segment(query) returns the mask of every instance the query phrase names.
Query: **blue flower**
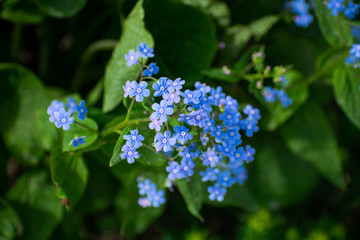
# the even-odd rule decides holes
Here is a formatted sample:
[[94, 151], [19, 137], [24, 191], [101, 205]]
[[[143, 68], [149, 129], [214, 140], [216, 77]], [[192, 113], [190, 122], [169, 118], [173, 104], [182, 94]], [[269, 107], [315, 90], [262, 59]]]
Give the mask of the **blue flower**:
[[234, 153], [236, 150], [236, 146], [227, 141], [223, 141], [222, 144], [223, 145], [214, 145], [216, 146], [218, 151], [225, 156], [226, 156], [230, 157], [234, 155]]
[[215, 167], [220, 160], [220, 159], [219, 155], [215, 152], [215, 148], [208, 148], [208, 150], [202, 154], [201, 159], [203, 160], [203, 164], [204, 166], [208, 166]]
[[84, 138], [87, 136], [77, 137], [78, 136], [74, 137], [75, 138], [71, 140], [69, 144], [71, 146], [73, 143], [73, 147], [76, 147], [80, 145], [80, 144], [84, 144], [85, 142]]
[[216, 129], [215, 124], [215, 120], [213, 119], [209, 119], [211, 120], [207, 121], [203, 129], [204, 132], [207, 133], [210, 131], [211, 133], [211, 131], [215, 131]]
[[128, 141], [126, 143], [127, 146], [135, 148], [135, 149], [141, 147], [142, 145], [141, 141], [145, 140], [143, 136], [138, 134], [138, 130], [134, 129], [136, 130], [131, 130], [129, 135], [124, 135], [123, 138]]
[[50, 115], [49, 120], [50, 122], [54, 123], [57, 119], [59, 117], [60, 111], [62, 108], [64, 112], [65, 110], [65, 106], [63, 102], [59, 102], [58, 100], [53, 100], [47, 110], [47, 114]]
[[159, 70], [159, 67], [156, 66], [156, 63], [151, 63], [146, 70], [144, 70], [143, 74], [144, 78], [146, 76], [152, 77], [153, 74], [157, 74]]
[[356, 58], [360, 58], [360, 44], [353, 44], [351, 50], [350, 49], [350, 54], [355, 56]]
[[208, 167], [207, 166], [206, 171], [202, 171], [200, 172], [200, 176], [202, 176], [201, 180], [202, 182], [211, 181], [215, 181], [217, 178], [218, 172], [219, 174], [219, 169], [215, 168]]
[[246, 105], [244, 109], [243, 108], [243, 113], [247, 115], [248, 115], [248, 119], [252, 119], [259, 120], [261, 117], [259, 111], [259, 109], [255, 108], [254, 108], [250, 105]]
[[154, 57], [153, 51], [154, 51], [151, 47], [147, 47], [146, 43], [140, 43], [140, 44], [138, 47], [137, 45], [137, 49], [140, 53], [142, 58], [150, 57]]
[[225, 111], [221, 114], [220, 114], [219, 118], [224, 121], [224, 125], [227, 126], [232, 126], [238, 123], [239, 119], [241, 118], [241, 114], [237, 111], [234, 109], [229, 108], [225, 108]]
[[231, 173], [229, 170], [227, 170], [219, 172], [217, 180], [217, 183], [221, 186], [226, 187], [230, 187], [235, 183], [235, 179], [232, 178]]
[[161, 122], [161, 121], [157, 119], [152, 116], [150, 116], [151, 123], [150, 121], [149, 126], [149, 128], [153, 130], [154, 129], [157, 131], [155, 132], [159, 132], [161, 129], [161, 125], [162, 127], [163, 122]]
[[124, 94], [124, 96], [125, 98], [130, 95], [130, 90], [132, 89], [130, 81], [126, 81], [126, 85], [123, 86]]
[[140, 156], [140, 155], [136, 150], [136, 148], [130, 147], [128, 145], [124, 145], [122, 148], [123, 153], [121, 153], [121, 159], [127, 159], [127, 162], [130, 164], [134, 163], [135, 159], [134, 158], [138, 159]]
[[183, 177], [190, 177], [194, 174], [194, 170], [195, 164], [192, 160], [182, 160], [181, 163], [180, 168], [183, 175]]
[[160, 77], [158, 82], [154, 82], [152, 86], [153, 89], [155, 90], [154, 95], [156, 97], [162, 96], [163, 94], [167, 92], [168, 87], [167, 82], [169, 79], [165, 77]]
[[247, 118], [240, 121], [239, 125], [241, 129], [246, 131], [245, 133], [247, 137], [252, 137], [254, 132], [256, 132], [260, 129], [259, 128], [257, 125], [257, 120]]
[[185, 80], [181, 80], [181, 78], [177, 78], [174, 80], [169, 80], [167, 83], [169, 92], [180, 91], [182, 88], [182, 86], [185, 82]]
[[344, 1], [345, 0], [329, 0], [328, 5], [327, 3], [327, 7], [330, 11], [331, 10], [332, 15], [334, 16], [338, 16], [339, 13], [345, 10]]
[[351, 34], [355, 37], [357, 41], [360, 41], [360, 26], [355, 26], [351, 28]]
[[357, 63], [358, 65], [359, 59], [355, 57], [357, 56], [352, 55], [350, 55], [345, 59], [345, 63], [354, 66], [352, 67], [356, 67]]
[[151, 117], [154, 119], [160, 119], [161, 124], [162, 123], [167, 121], [167, 116], [173, 114], [173, 108], [169, 107], [166, 100], [163, 100], [159, 103], [161, 104], [155, 103], [152, 106], [152, 108], [155, 112], [152, 113], [150, 117]]
[[155, 145], [156, 151], [164, 150], [162, 151], [167, 152], [171, 151], [171, 146], [175, 145], [176, 141], [176, 139], [175, 138], [171, 138], [171, 132], [168, 130], [167, 129], [163, 135], [161, 132], [158, 132], [155, 136]]
[[302, 15], [308, 13], [309, 6], [308, 5], [304, 0], [293, 0], [295, 1], [291, 1], [290, 4], [291, 11], [295, 14]]
[[277, 89], [274, 89], [270, 87], [265, 87], [265, 88], [262, 92], [262, 94], [264, 97], [266, 101], [266, 102], [270, 103], [271, 102], [275, 102], [276, 100]]
[[175, 126], [174, 128], [175, 134], [174, 138], [176, 138], [183, 146], [187, 140], [192, 140], [193, 136], [190, 132], [189, 134], [189, 129], [184, 126]]
[[231, 143], [237, 143], [240, 139], [241, 141], [241, 136], [239, 132], [239, 127], [235, 126], [236, 127], [228, 128], [227, 128], [225, 132], [224, 139], [225, 139]]
[[68, 108], [68, 112], [71, 112], [72, 113], [76, 111], [78, 105], [76, 101], [71, 97], [69, 97], [67, 104], [66, 104], [69, 109]]
[[185, 104], [189, 104], [189, 105], [193, 104], [197, 104], [201, 101], [199, 101], [199, 97], [201, 96], [201, 92], [199, 91], [192, 91], [187, 89], [187, 90], [184, 91], [186, 92], [182, 92], [180, 93], [182, 97], [184, 97], [183, 101]]
[[182, 169], [178, 162], [173, 161], [169, 161], [169, 165], [166, 167], [166, 171], [170, 174], [168, 174], [168, 179], [172, 180], [173, 182], [176, 179], [180, 179], [184, 178], [183, 172], [181, 171]]
[[78, 107], [76, 108], [78, 113], [78, 117], [80, 120], [84, 120], [86, 116], [85, 115], [88, 111], [86, 107], [85, 109], [85, 101], [83, 100], [79, 103], [81, 104], [76, 106]]
[[210, 119], [209, 114], [205, 112], [202, 110], [196, 110], [198, 111], [194, 111], [189, 114], [190, 120], [189, 118], [188, 123], [189, 125], [198, 126], [201, 128], [203, 128], [205, 125]]
[[138, 203], [141, 207], [146, 208], [144, 207], [149, 207], [151, 206], [151, 202], [148, 197], [141, 197], [143, 198], [139, 198]]
[[251, 161], [255, 160], [254, 159], [253, 155], [255, 154], [255, 149], [250, 146], [251, 145], [246, 145], [244, 153], [243, 160], [248, 163]]
[[216, 199], [219, 202], [223, 201], [224, 197], [226, 193], [226, 188], [221, 187], [220, 185], [216, 183], [214, 186], [209, 186], [208, 189], [209, 194], [210, 192], [209, 199], [213, 201]]
[[235, 176], [235, 181], [240, 185], [244, 184], [245, 180], [246, 182], [247, 176], [247, 170], [242, 166], [238, 166], [237, 168], [233, 169], [232, 170]]
[[220, 100], [226, 97], [225, 93], [222, 93], [222, 89], [219, 85], [215, 90], [215, 88], [211, 88], [211, 90], [209, 98], [211, 101], [213, 105], [218, 106], [220, 104]]
[[137, 64], [138, 60], [139, 56], [140, 58], [140, 54], [139, 52], [135, 52], [132, 48], [130, 51], [129, 49], [129, 54], [125, 54], [125, 60], [127, 60], [127, 66], [132, 66], [133, 64]]
[[223, 127], [219, 125], [212, 131], [211, 130], [211, 134], [214, 138], [215, 136], [215, 142], [220, 143], [226, 138], [226, 134], [223, 131]]
[[162, 190], [158, 190], [160, 191], [155, 191], [148, 195], [148, 199], [149, 199], [152, 205], [152, 206], [157, 208], [161, 205], [165, 203], [165, 196], [164, 198], [165, 192]]
[[[163, 95], [163, 99], [166, 100], [167, 100], [168, 105], [173, 105], [175, 103], [179, 103], [180, 101], [180, 91], [174, 91], [176, 92], [172, 92], [164, 93]], [[169, 91], [171, 90], [169, 89], [168, 89]]]
[[61, 128], [62, 127], [65, 131], [70, 129], [70, 124], [73, 124], [75, 120], [73, 119], [75, 118], [71, 117], [72, 112], [65, 112], [65, 109], [63, 108], [59, 110], [59, 114], [57, 119], [56, 120], [55, 124], [57, 128]]
[[220, 104], [224, 106], [224, 108], [230, 108], [235, 109], [237, 110], [239, 106], [238, 107], [238, 102], [236, 100], [229, 96], [225, 97], [227, 98], [220, 99]]
[[201, 92], [205, 94], [210, 92], [211, 91], [211, 87], [206, 85], [205, 83], [196, 82], [195, 84], [195, 88]]
[[277, 91], [277, 94], [278, 98], [280, 101], [283, 107], [286, 108], [291, 105], [292, 105], [293, 102], [291, 98], [289, 97], [288, 96], [284, 90], [281, 89]]
[[148, 86], [147, 82], [142, 81], [139, 85], [136, 81], [132, 81], [131, 84], [132, 89], [130, 91], [130, 95], [131, 97], [136, 96], [136, 100], [137, 102], [141, 102], [143, 101], [143, 97], [149, 97], [150, 93], [151, 92], [147, 89], [145, 88]]
[[294, 20], [295, 24], [299, 27], [305, 28], [309, 26], [308, 25], [312, 23], [313, 21], [313, 16], [310, 14], [304, 14], [302, 15], [294, 16]]
[[144, 195], [146, 195], [154, 191], [156, 191], [156, 185], [149, 180], [151, 179], [146, 179], [143, 181], [140, 180], [142, 179], [138, 179], [139, 181], [138, 182], [139, 194], [143, 196]]
[[358, 4], [354, 4], [351, 0], [348, 4], [348, 8], [344, 11], [344, 13], [350, 20], [354, 19], [357, 14], [359, 13], [359, 6]]
[[202, 132], [200, 134], [200, 139], [202, 143], [202, 145], [204, 145], [205, 146], [209, 140], [209, 138], [206, 133]]

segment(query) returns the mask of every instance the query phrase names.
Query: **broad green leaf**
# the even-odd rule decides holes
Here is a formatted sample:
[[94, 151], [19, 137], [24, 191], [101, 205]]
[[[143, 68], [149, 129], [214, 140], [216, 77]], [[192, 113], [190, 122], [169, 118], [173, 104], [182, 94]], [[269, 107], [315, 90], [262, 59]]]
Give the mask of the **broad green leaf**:
[[86, 98], [86, 104], [88, 107], [92, 107], [93, 106], [98, 102], [99, 102], [102, 96], [104, 87], [104, 82], [103, 77], [92, 89], [88, 94]]
[[347, 66], [340, 66], [334, 71], [333, 78], [333, 84], [336, 101], [341, 108], [349, 119], [356, 127], [360, 129], [360, 92], [359, 88], [360, 84], [360, 71], [351, 67]]
[[51, 151], [50, 160], [50, 165], [51, 177], [53, 182], [62, 193], [63, 197], [69, 200], [69, 210], [73, 209], [83, 194], [85, 190], [88, 178], [88, 170], [81, 155], [75, 154], [63, 153], [59, 148], [55, 148]]
[[277, 15], [269, 15], [264, 17], [263, 17], [252, 22], [249, 26], [253, 35], [256, 40], [258, 40], [266, 34], [280, 19], [281, 18]]
[[34, 1], [43, 13], [49, 16], [57, 18], [61, 18], [70, 17], [74, 15], [82, 9], [85, 5], [86, 4], [86, 0], [60, 0], [62, 1], [54, 0], [34, 0]]
[[199, 176], [193, 176], [189, 182], [185, 179], [177, 180], [177, 186], [186, 203], [188, 209], [191, 214], [199, 219], [199, 220], [203, 222], [204, 220], [200, 213], [203, 201], [203, 192], [202, 190], [204, 186]]
[[155, 59], [159, 64], [161, 73], [163, 68], [159, 63], [164, 63], [170, 72], [169, 78], [175, 78], [180, 77], [186, 80], [187, 85], [192, 85], [202, 77], [201, 71], [210, 67], [217, 49], [217, 43], [215, 27], [211, 20], [201, 11], [193, 7], [178, 2], [166, 0], [162, 0], [154, 1], [148, 0], [144, 2], [144, 7], [147, 13], [146, 18], [146, 25], [153, 36], [157, 45], [155, 49]]
[[[80, 124], [74, 123], [69, 130], [63, 132], [62, 149], [63, 152], [75, 151], [85, 149], [89, 147], [96, 141], [98, 137], [98, 133], [97, 132], [98, 128], [97, 123], [93, 120], [87, 117], [83, 120], [81, 120], [76, 116], [74, 116], [76, 122]], [[85, 142], [86, 143], [82, 144], [80, 144], [77, 148], [70, 144], [71, 140], [76, 136], [78, 137], [87, 136], [84, 138]], [[73, 125], [76, 124], [76, 127]]]
[[320, 28], [324, 36], [328, 43], [334, 46], [350, 46], [352, 42], [352, 38], [349, 24], [340, 16], [335, 17], [331, 14], [331, 10], [328, 9], [323, 0], [314, 0], [316, 10], [315, 14], [319, 23]]
[[227, 192], [222, 202], [212, 201], [208, 198], [209, 193], [208, 192], [206, 188], [206, 192], [207, 196], [205, 199], [206, 204], [213, 205], [219, 207], [230, 206], [239, 207], [245, 209], [246, 211], [253, 212], [259, 211], [260, 207], [253, 195], [249, 191], [247, 186], [240, 186], [236, 184], [231, 187], [232, 188], [227, 188]]
[[[164, 210], [164, 205], [162, 205], [158, 208], [151, 207], [143, 208], [138, 204], [138, 200], [140, 196], [138, 192], [137, 182], [136, 178], [140, 175], [139, 167], [138, 170], [131, 173], [125, 181], [123, 186], [120, 188], [115, 200], [115, 213], [121, 222], [121, 228], [120, 230], [123, 235], [131, 236], [143, 232], [149, 225], [153, 221], [161, 215]], [[166, 175], [162, 172], [153, 172], [147, 168], [146, 174], [146, 178], [150, 178], [153, 183], [157, 184], [158, 190], [165, 181]]]
[[32, 24], [39, 23], [43, 20], [44, 16], [33, 1], [25, 0], [6, 0], [3, 5], [2, 8], [1, 14], [1, 18], [17, 23], [27, 23]]
[[39, 171], [35, 172], [29, 172], [21, 176], [6, 196], [10, 203], [19, 215], [24, 227], [23, 232], [20, 239], [25, 240], [44, 239], [48, 239], [61, 219], [63, 214], [63, 208], [60, 200], [56, 195], [56, 189], [52, 184], [47, 181], [48, 177], [46, 171]]
[[298, 72], [294, 70], [286, 72], [285, 77], [289, 83], [289, 87], [285, 90], [290, 98], [293, 100], [293, 104], [285, 109], [278, 100], [274, 105], [270, 105], [269, 103], [265, 102], [264, 98], [261, 94], [258, 98], [268, 111], [262, 114], [263, 120], [262, 118], [261, 123], [267, 130], [272, 131], [276, 129], [288, 120], [306, 100], [309, 94], [308, 88], [302, 75]]
[[128, 67], [126, 64], [125, 55], [132, 49], [136, 50], [136, 48], [141, 42], [145, 42], [150, 47], [154, 47], [154, 41], [150, 33], [146, 30], [145, 25], [143, 20], [145, 15], [142, 6], [143, 1], [139, 0], [124, 22], [122, 35], [119, 42], [114, 51], [105, 71], [104, 90], [104, 100], [103, 111], [107, 112], [112, 110], [121, 103], [124, 94], [123, 87], [127, 81], [136, 80], [140, 73], [140, 65], [138, 64]]
[[325, 114], [320, 107], [313, 103], [308, 103], [301, 107], [297, 112], [281, 129], [282, 136], [287, 146], [293, 153], [314, 166], [317, 171], [339, 188], [344, 188], [341, 159], [339, 157], [339, 149], [336, 142], [336, 139], [331, 126]]
[[14, 239], [20, 233], [22, 226], [21, 222], [17, 214], [11, 206], [5, 200], [0, 198], [0, 239], [9, 240]]
[[302, 161], [286, 149], [286, 147], [282, 144], [281, 139], [273, 135], [264, 135], [260, 137], [262, 138], [254, 139], [253, 147], [257, 150], [254, 161], [249, 164], [248, 178], [246, 185], [258, 203], [272, 209], [277, 209], [291, 205], [302, 201], [309, 196], [315, 185], [317, 178], [315, 171], [308, 165]]
[[125, 135], [129, 134], [130, 130], [132, 130], [137, 126], [133, 125], [128, 125], [122, 130], [121, 134], [118, 139], [114, 148], [112, 156], [110, 162], [110, 167], [111, 167], [117, 164], [121, 161], [125, 160], [127, 159], [121, 159], [122, 148], [125, 143], [124, 136]]
[[85, 159], [90, 159], [86, 163], [89, 172], [88, 174], [89, 176], [85, 192], [82, 196], [76, 207], [76, 212], [86, 213], [90, 213], [92, 214], [96, 213], [100, 213], [108, 208], [112, 206], [116, 192], [117, 192], [118, 188], [117, 180], [109, 173], [107, 165], [103, 166], [99, 163], [95, 156], [91, 157], [94, 153], [92, 152], [84, 154]]
[[[4, 141], [7, 147], [16, 159], [23, 164], [33, 166], [37, 164], [44, 153], [44, 149], [48, 149], [53, 142], [53, 138], [56, 134], [56, 127], [50, 123], [46, 114], [38, 114], [38, 110], [45, 113], [50, 102], [46, 95], [43, 87], [37, 77], [32, 73], [26, 69], [18, 65], [14, 64], [2, 63], [0, 66], [0, 77], [2, 86], [6, 85], [6, 88], [0, 88], [2, 93], [0, 98], [5, 100], [1, 108], [4, 115], [2, 118], [6, 127], [4, 134]], [[40, 129], [38, 126], [39, 124], [43, 126]], [[11, 111], [8, 109], [11, 105]], [[10, 118], [6, 119], [8, 115]], [[12, 91], [11, 93], [6, 91]]]
[[252, 32], [250, 28], [246, 25], [241, 25], [237, 24], [230, 27], [225, 30], [225, 37], [224, 42], [226, 42], [226, 48], [219, 52], [221, 58], [227, 60], [227, 62], [232, 62], [234, 59], [240, 52], [246, 44], [251, 38], [252, 36]]

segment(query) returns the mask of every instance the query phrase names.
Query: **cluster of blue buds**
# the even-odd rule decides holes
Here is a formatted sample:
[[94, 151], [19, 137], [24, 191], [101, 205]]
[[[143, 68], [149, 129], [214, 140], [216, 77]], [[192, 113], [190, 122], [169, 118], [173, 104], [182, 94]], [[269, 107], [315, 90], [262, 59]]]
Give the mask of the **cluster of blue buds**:
[[285, 6], [288, 9], [294, 14], [295, 14], [293, 19], [294, 19], [295, 24], [300, 27], [305, 28], [310, 24], [313, 22], [313, 17], [309, 12], [309, 6], [306, 2], [305, 0], [292, 0], [294, 1], [287, 2]]
[[329, 10], [330, 10], [332, 15], [334, 16], [338, 16], [340, 14], [339, 13], [343, 12], [346, 17], [350, 20], [353, 20], [355, 17], [359, 12], [359, 4], [356, 4], [351, 1], [346, 1], [349, 3], [346, 5], [344, 0], [329, 0], [328, 2], [324, 2]]
[[[49, 117], [50, 122], [55, 123], [56, 128], [61, 128], [66, 131], [70, 129], [70, 125], [76, 123], [74, 117], [71, 116], [75, 113], [77, 113], [77, 117], [81, 120], [84, 120], [88, 111], [85, 106], [85, 102], [86, 101], [82, 100], [79, 105], [72, 97], [69, 97], [66, 107], [64, 102], [60, 102], [57, 100], [53, 100], [47, 110]], [[72, 145], [75, 147], [85, 143], [84, 138], [87, 136], [80, 136], [82, 137], [75, 136], [68, 145]], [[67, 106], [67, 111], [66, 109]]]
[[164, 190], [157, 190], [157, 188], [156, 184], [152, 183], [150, 179], [145, 179], [141, 177], [137, 178], [138, 183], [139, 195], [144, 196], [139, 198], [138, 203], [140, 206], [145, 207], [156, 207], [156, 208], [165, 203], [166, 199], [165, 198], [165, 194]]
[[[175, 184], [177, 179], [188, 179], [195, 174], [195, 166], [199, 169], [203, 182], [211, 181], [215, 184], [208, 188], [209, 198], [213, 200], [222, 201], [226, 193], [226, 189], [236, 183], [243, 184], [247, 177], [247, 173], [244, 163], [249, 163], [254, 159], [255, 149], [249, 145], [241, 146], [242, 140], [241, 129], [248, 138], [260, 129], [257, 125], [260, 118], [259, 110], [247, 104], [242, 110], [237, 101], [223, 92], [221, 87], [212, 88], [204, 83], [196, 82], [193, 89], [182, 89], [185, 81], [180, 78], [173, 80], [166, 77], [155, 78], [151, 76], [159, 71], [155, 63], [150, 63], [142, 73], [139, 81], [126, 82], [124, 88], [124, 97], [130, 97], [133, 101], [142, 102], [145, 97], [150, 104], [152, 111], [149, 117], [149, 129], [156, 132], [153, 145], [155, 151], [168, 157], [168, 163], [166, 170], [168, 174], [167, 181]], [[129, 163], [133, 163], [135, 159], [141, 157], [136, 149], [142, 146], [143, 136], [139, 134], [137, 130], [132, 130], [130, 135], [125, 135], [126, 144], [122, 148], [121, 159], [127, 159]], [[152, 190], [145, 198], [140, 198], [139, 202], [140, 206], [150, 206], [157, 207], [164, 198], [164, 194]], [[142, 42], [138, 48], [140, 55], [131, 50], [125, 56], [127, 61], [132, 63], [140, 57], [149, 57], [141, 54], [141, 49], [147, 49], [146, 53], [154, 51]], [[145, 195], [145, 189], [157, 189], [149, 180], [139, 182], [140, 195]], [[148, 88], [148, 84], [145, 80], [152, 81], [153, 95]], [[173, 119], [170, 124], [169, 118]]]

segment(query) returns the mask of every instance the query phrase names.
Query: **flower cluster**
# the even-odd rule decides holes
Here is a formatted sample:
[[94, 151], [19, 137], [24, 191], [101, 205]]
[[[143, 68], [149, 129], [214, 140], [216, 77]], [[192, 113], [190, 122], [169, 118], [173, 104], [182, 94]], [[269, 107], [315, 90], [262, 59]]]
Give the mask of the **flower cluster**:
[[347, 6], [344, 1], [345, 0], [328, 0], [330, 1], [326, 2], [325, 3], [327, 7], [331, 12], [331, 13], [333, 16], [337, 16], [340, 14], [339, 13], [343, 12], [346, 17], [350, 20], [353, 20], [355, 17], [359, 12], [359, 5], [352, 2], [353, 1], [348, 1], [348, 2]]
[[[247, 172], [243, 165], [254, 159], [255, 149], [249, 145], [241, 146], [242, 139], [240, 131], [244, 131], [246, 136], [250, 137], [259, 130], [257, 125], [260, 118], [259, 110], [248, 105], [241, 110], [238, 101], [225, 94], [220, 87], [210, 87], [204, 83], [196, 82], [193, 89], [182, 89], [185, 81], [180, 78], [173, 80], [163, 76], [158, 79], [149, 77], [148, 72], [157, 73], [159, 69], [154, 65], [150, 64], [144, 72], [139, 81], [127, 82], [124, 87], [124, 96], [140, 102], [146, 97], [150, 103], [152, 111], [149, 117], [149, 129], [156, 132], [154, 140], [154, 150], [168, 157], [168, 164], [165, 169], [168, 174], [167, 181], [174, 182], [180, 179], [189, 179], [194, 175], [196, 166], [199, 170], [203, 182], [212, 181], [215, 185], [208, 187], [209, 197], [212, 200], [222, 201], [226, 193], [226, 189], [236, 183], [243, 184], [247, 177]], [[135, 158], [139, 158], [140, 154], [136, 150], [144, 139], [136, 130], [132, 130], [130, 135], [125, 135], [124, 139], [128, 141], [123, 147], [122, 159], [127, 159], [129, 163], [133, 163]], [[139, 202], [140, 206], [155, 206], [153, 195], [161, 201], [164, 197], [162, 193], [156, 194], [152, 191], [146, 198], [140, 198]], [[143, 189], [157, 188], [149, 180], [139, 181], [140, 195], [145, 195]], [[147, 88], [148, 84], [143, 80], [151, 80], [153, 92], [152, 96]], [[126, 54], [125, 59], [131, 59]], [[143, 42], [140, 46], [147, 46]], [[153, 51], [149, 48], [148, 53]], [[175, 120], [170, 122], [169, 118]]]
[[140, 155], [136, 150], [140, 147], [142, 146], [142, 142], [144, 139], [144, 137], [142, 135], [138, 134], [138, 130], [131, 130], [129, 135], [125, 135], [122, 137], [126, 140], [126, 144], [122, 147], [122, 150], [121, 159], [127, 159], [128, 163], [130, 164], [134, 163], [135, 159], [136, 157], [136, 159], [140, 157]]
[[156, 207], [156, 208], [165, 203], [165, 196], [164, 198], [165, 192], [162, 190], [157, 190], [157, 186], [148, 179], [143, 179], [142, 177], [138, 177], [137, 179], [138, 183], [139, 195], [144, 196], [139, 198], [138, 203], [140, 206], [145, 207], [151, 207], [149, 206]]
[[[79, 105], [72, 97], [69, 97], [66, 107], [64, 102], [60, 102], [57, 100], [53, 100], [47, 110], [48, 115], [50, 116], [49, 119], [50, 122], [55, 123], [56, 128], [61, 128], [66, 131], [70, 129], [70, 125], [75, 123], [75, 119], [71, 116], [77, 112], [77, 116], [80, 120], [84, 120], [88, 111], [85, 106], [85, 102], [86, 101], [82, 100]], [[73, 140], [68, 144], [76, 147], [80, 144], [84, 144], [85, 140], [83, 139], [87, 136], [78, 137], [79, 136], [75, 136]], [[67, 111], [66, 109], [67, 106]]]
[[309, 24], [313, 22], [313, 17], [309, 12], [309, 6], [306, 2], [305, 0], [294, 0], [286, 3], [286, 8], [290, 10], [293, 14], [295, 14], [294, 18], [293, 18], [296, 25], [300, 27], [306, 28]]
[[[252, 60], [255, 67], [262, 77], [257, 81], [256, 85], [258, 89], [260, 89], [265, 101], [269, 103], [275, 103], [278, 99], [285, 109], [293, 103], [292, 99], [288, 96], [284, 89], [284, 88], [288, 87], [288, 82], [285, 77], [286, 69], [281, 66], [276, 66], [272, 69], [269, 65], [263, 68], [265, 56], [263, 52], [255, 52], [252, 56]], [[264, 79], [272, 79], [273, 87], [269, 86], [264, 86]]]

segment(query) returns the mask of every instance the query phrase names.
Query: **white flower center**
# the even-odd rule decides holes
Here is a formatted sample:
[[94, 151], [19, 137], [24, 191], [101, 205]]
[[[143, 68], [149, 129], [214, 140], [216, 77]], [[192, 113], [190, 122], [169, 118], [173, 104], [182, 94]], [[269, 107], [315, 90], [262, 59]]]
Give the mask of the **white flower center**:
[[197, 115], [199, 116], [196, 116], [196, 119], [199, 120], [201, 119], [201, 116]]
[[145, 48], [144, 50], [143, 48], [143, 52], [146, 53], [149, 51]]
[[165, 111], [161, 108], [160, 110], [159, 108], [159, 112], [162, 113]]
[[138, 88], [137, 91], [139, 93], [141, 93], [142, 89], [141, 91], [141, 88]]
[[132, 139], [135, 140], [136, 140], [136, 136], [132, 136]]
[[175, 96], [176, 95], [172, 94], [171, 93], [170, 98], [174, 98]]
[[130, 60], [134, 60], [134, 56], [130, 56]]
[[236, 158], [239, 158], [241, 156], [239, 155], [241, 154], [237, 153], [235, 154]]
[[164, 87], [162, 86], [161, 85], [160, 90], [164, 90]]
[[164, 144], [168, 142], [166, 141], [168, 140], [164, 139], [162, 141]]
[[186, 134], [186, 132], [184, 131], [180, 133], [182, 134], [180, 135], [185, 136]]
[[62, 118], [61, 122], [62, 121], [64, 124], [66, 122], [66, 118]]
[[128, 154], [130, 156], [132, 156], [133, 152], [132, 154], [132, 151], [129, 151]]

